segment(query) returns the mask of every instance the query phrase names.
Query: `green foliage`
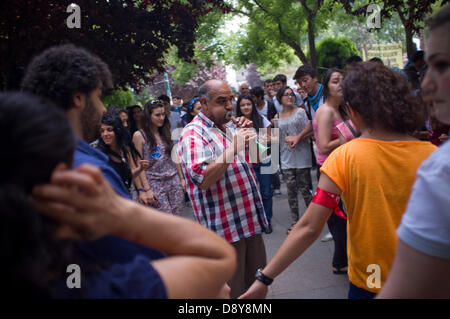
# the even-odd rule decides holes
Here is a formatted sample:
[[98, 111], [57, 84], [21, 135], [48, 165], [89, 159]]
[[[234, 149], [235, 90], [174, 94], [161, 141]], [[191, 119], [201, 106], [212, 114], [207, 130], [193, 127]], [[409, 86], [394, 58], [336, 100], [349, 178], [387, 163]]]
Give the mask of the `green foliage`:
[[138, 89], [152, 80], [152, 73], [164, 71], [165, 57], [172, 46], [178, 47], [177, 55], [182, 59], [191, 60], [194, 54], [194, 45], [199, 19], [216, 7], [226, 11], [222, 0], [172, 0], [156, 1], [142, 0], [138, 1], [126, 0], [78, 0], [74, 2], [81, 8], [81, 28], [70, 29], [66, 25], [66, 19], [70, 16], [65, 10], [72, 1], [68, 0], [57, 1], [53, 0], [23, 0], [21, 1], [0, 1], [0, 84], [2, 89], [17, 89], [24, 71], [31, 58], [50, 46], [68, 42], [84, 47], [96, 54], [109, 65], [116, 85], [123, 88], [129, 86]]
[[135, 96], [131, 90], [126, 90], [119, 89], [115, 90], [109, 95], [103, 99], [103, 104], [107, 107], [112, 105], [124, 108], [128, 106], [136, 104], [136, 101]]
[[317, 47], [317, 52], [318, 64], [319, 68], [328, 68], [332, 67], [343, 68], [345, 59], [353, 55], [361, 55], [354, 43], [350, 39], [346, 38], [327, 38], [320, 42]]

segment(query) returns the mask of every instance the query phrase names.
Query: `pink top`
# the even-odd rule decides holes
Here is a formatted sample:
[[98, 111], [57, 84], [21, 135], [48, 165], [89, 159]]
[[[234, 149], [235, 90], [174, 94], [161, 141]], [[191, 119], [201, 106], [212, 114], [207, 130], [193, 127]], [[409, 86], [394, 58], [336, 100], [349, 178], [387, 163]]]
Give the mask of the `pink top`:
[[[354, 134], [345, 123], [346, 122], [342, 122], [336, 126], [337, 129], [346, 140], [347, 141], [349, 141], [358, 136], [355, 136]], [[348, 120], [349, 125], [351, 125], [355, 133], [358, 132], [355, 126], [351, 120]]]
[[[330, 154], [322, 154], [318, 146], [318, 125], [316, 121], [317, 120], [313, 120], [313, 125], [314, 135], [316, 142], [316, 147], [317, 145], [316, 152], [316, 158], [318, 165], [322, 165], [328, 156]], [[333, 125], [331, 137], [331, 141], [338, 138], [338, 132], [337, 125], [344, 122], [335, 117], [333, 120]]]

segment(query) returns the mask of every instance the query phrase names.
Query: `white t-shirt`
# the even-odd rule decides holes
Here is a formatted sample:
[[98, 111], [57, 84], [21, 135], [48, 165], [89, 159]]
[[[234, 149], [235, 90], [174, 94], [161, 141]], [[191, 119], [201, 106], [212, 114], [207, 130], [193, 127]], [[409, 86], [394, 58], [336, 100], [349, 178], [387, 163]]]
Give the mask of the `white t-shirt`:
[[265, 99], [264, 102], [264, 107], [260, 110], [257, 106], [257, 110], [260, 115], [266, 118], [267, 118], [268, 108], [268, 103]]
[[417, 177], [412, 190], [406, 211], [403, 216], [400, 226], [397, 231], [399, 238], [408, 245], [428, 255], [443, 258], [450, 259], [450, 142], [446, 142], [439, 148], [431, 154], [429, 158], [424, 161], [417, 172]]
[[260, 114], [263, 120], [263, 127], [266, 128], [271, 125], [271, 123], [264, 115]]

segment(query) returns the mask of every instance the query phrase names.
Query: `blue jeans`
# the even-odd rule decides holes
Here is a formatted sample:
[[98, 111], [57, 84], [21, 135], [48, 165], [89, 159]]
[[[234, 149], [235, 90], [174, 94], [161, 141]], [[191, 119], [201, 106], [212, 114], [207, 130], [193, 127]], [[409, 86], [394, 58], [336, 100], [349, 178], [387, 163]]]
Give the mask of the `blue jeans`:
[[350, 285], [348, 295], [348, 299], [374, 299], [376, 296], [376, 294], [356, 286], [350, 282]]
[[261, 174], [261, 167], [266, 167], [271, 165], [270, 160], [268, 163], [264, 163], [254, 164], [253, 167], [257, 177], [259, 183], [261, 196], [262, 196], [263, 205], [266, 215], [268, 221], [270, 224], [272, 217], [272, 200], [273, 194], [271, 184], [272, 186], [272, 174]]

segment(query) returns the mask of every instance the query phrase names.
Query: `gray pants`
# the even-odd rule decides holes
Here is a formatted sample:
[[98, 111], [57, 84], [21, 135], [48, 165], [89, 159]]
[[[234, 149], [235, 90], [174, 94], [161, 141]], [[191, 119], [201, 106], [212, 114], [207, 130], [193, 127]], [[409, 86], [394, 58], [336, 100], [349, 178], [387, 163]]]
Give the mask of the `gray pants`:
[[293, 223], [296, 223], [299, 219], [298, 189], [299, 191], [299, 188], [305, 202], [307, 208], [312, 200], [312, 195], [310, 191], [311, 177], [310, 168], [302, 168], [300, 169], [283, 169], [282, 171], [287, 185], [288, 195], [288, 201], [291, 211], [291, 215]]

